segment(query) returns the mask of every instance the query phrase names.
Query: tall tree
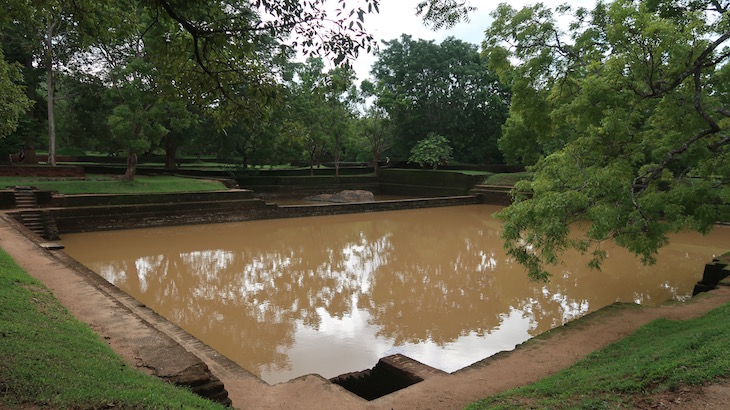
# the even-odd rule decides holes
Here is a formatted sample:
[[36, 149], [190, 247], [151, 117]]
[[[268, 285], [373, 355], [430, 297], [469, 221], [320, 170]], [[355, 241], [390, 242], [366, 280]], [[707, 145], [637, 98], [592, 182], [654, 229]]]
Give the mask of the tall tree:
[[9, 2], [6, 6], [7, 14], [0, 14], [0, 43], [7, 62], [13, 64], [19, 64], [22, 68], [23, 81], [25, 85], [26, 98], [30, 101], [30, 106], [18, 117], [18, 126], [8, 138], [12, 140], [13, 149], [17, 150], [19, 145], [25, 148], [25, 163], [38, 163], [35, 151], [36, 144], [40, 143], [39, 136], [45, 135], [46, 121], [46, 110], [41, 84], [44, 80], [44, 69], [35, 65], [38, 45], [37, 38], [24, 22], [28, 20], [21, 18], [29, 13], [29, 8], [25, 2], [17, 2]]
[[487, 67], [486, 60], [482, 59], [476, 46], [453, 38], [448, 38], [440, 44], [423, 40], [415, 40], [405, 34], [400, 39], [387, 42], [380, 52], [372, 71], [378, 83], [379, 93], [379, 104], [386, 109], [393, 124], [397, 138], [394, 149], [396, 154], [405, 158], [416, 143], [432, 131], [448, 138], [459, 161], [484, 163], [502, 161], [496, 142], [501, 132], [500, 128], [506, 117], [509, 100], [509, 91]]
[[46, 107], [48, 134], [48, 165], [56, 165], [56, 126], [55, 117], [56, 95], [56, 77], [59, 70], [70, 69], [76, 64], [76, 59], [91, 37], [106, 36], [95, 21], [104, 21], [111, 24], [116, 22], [115, 13], [110, 11], [109, 2], [43, 0], [33, 2], [9, 1], [7, 10], [12, 20], [16, 42], [22, 29], [25, 46], [25, 54], [33, 57], [24, 60], [43, 68], [45, 75]]
[[310, 58], [303, 64], [295, 65], [296, 78], [293, 77], [289, 88], [290, 92], [288, 98], [291, 109], [289, 119], [289, 130], [298, 131], [302, 134], [298, 138], [310, 165], [310, 175], [314, 173], [314, 165], [320, 166], [322, 158], [327, 147], [326, 120], [327, 112], [324, 96], [324, 90], [326, 86], [326, 79], [323, 72], [324, 66], [322, 58]]
[[6, 62], [1, 48], [0, 50], [0, 140], [4, 139], [17, 128], [19, 116], [25, 111], [30, 104], [22, 84], [22, 75], [19, 64]]
[[[391, 148], [393, 139], [392, 126], [386, 111], [379, 103], [376, 98], [369, 107], [366, 108], [364, 116], [359, 120], [359, 129], [366, 142], [369, 149], [372, 154], [373, 161], [374, 173], [377, 177], [379, 168], [379, 163], [381, 156]], [[361, 94], [366, 99], [375, 98], [379, 92], [374, 84], [365, 79], [361, 84]]]
[[61, 147], [91, 150], [109, 153], [109, 129], [107, 119], [111, 114], [114, 107], [113, 102], [114, 95], [107, 85], [99, 78], [95, 76], [76, 73], [75, 75], [59, 75], [56, 81], [57, 87], [63, 94], [62, 98], [56, 99], [57, 127], [57, 146]]
[[325, 74], [325, 86], [322, 91], [326, 107], [325, 114], [325, 128], [330, 140], [331, 152], [334, 158], [335, 172], [336, 176], [339, 176], [339, 169], [342, 152], [347, 139], [351, 137], [354, 119], [354, 108], [358, 97], [356, 88], [353, 83], [355, 76], [354, 72], [350, 69], [345, 67], [338, 67]]
[[[499, 214], [504, 221], [503, 235], [510, 255], [528, 268], [531, 278], [548, 279], [547, 265], [555, 264], [566, 247], [593, 253], [592, 267], [598, 267], [606, 254], [599, 245], [608, 239], [640, 256], [644, 262], [652, 262], [658, 249], [668, 242], [667, 234], [685, 228], [707, 233], [719, 219], [728, 219], [730, 164], [728, 127], [730, 123], [730, 96], [728, 92], [730, 45], [730, 1], [661, 1], [616, 0], [598, 3], [592, 11], [559, 7], [555, 12], [539, 4], [516, 10], [504, 4], [494, 12], [494, 22], [486, 33], [485, 45], [494, 68], [514, 79], [510, 122], [505, 127], [503, 148], [538, 145], [529, 155], [541, 156], [534, 168], [534, 180], [517, 185], [518, 191], [530, 191], [532, 198], [517, 196], [517, 202]], [[573, 15], [567, 32], [562, 32], [555, 13]]]

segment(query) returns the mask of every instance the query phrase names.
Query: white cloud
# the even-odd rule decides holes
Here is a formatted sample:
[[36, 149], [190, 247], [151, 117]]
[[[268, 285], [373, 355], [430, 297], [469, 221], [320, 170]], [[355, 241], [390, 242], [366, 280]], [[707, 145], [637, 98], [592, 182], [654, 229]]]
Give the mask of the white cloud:
[[[416, 16], [416, 6], [420, 0], [382, 0], [380, 4], [380, 13], [367, 15], [365, 19], [365, 28], [380, 42], [399, 38], [403, 33], [411, 35], [415, 39], [424, 39], [439, 42], [450, 36], [475, 44], [480, 45], [484, 37], [484, 32], [491, 22], [490, 13], [497, 7], [498, 2], [472, 0], [471, 4], [479, 9], [470, 15], [470, 21], [459, 24], [448, 30], [433, 31], [423, 25], [422, 20]], [[372, 54], [362, 53], [353, 64], [360, 80], [370, 78], [370, 68], [377, 58]], [[595, 0], [543, 0], [543, 4], [551, 8], [567, 3], [577, 7], [583, 7], [590, 8], [595, 4]], [[534, 4], [534, 1], [517, 0], [508, 2], [513, 8], [520, 8], [527, 4]]]

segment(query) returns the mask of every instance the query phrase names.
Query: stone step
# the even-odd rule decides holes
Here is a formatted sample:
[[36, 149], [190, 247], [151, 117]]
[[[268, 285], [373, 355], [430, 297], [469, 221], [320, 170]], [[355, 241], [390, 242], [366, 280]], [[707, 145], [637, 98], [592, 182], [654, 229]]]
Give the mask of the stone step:
[[16, 197], [16, 208], [36, 208], [38, 207], [37, 202], [33, 199], [27, 199], [29, 200], [21, 199], [17, 199]]

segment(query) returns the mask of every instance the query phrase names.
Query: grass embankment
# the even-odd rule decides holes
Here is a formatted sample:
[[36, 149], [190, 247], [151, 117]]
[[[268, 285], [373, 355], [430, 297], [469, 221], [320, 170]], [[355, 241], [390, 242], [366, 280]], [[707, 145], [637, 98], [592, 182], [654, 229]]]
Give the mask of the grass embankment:
[[730, 338], [730, 304], [719, 307], [699, 319], [681, 321], [657, 320], [642, 327], [631, 335], [591, 355], [567, 369], [533, 384], [482, 400], [469, 406], [469, 410], [488, 409], [548, 408], [555, 409], [588, 409], [633, 408], [636, 400], [685, 385], [699, 385], [721, 378], [730, 376], [730, 357], [727, 353], [727, 342]]
[[43, 190], [54, 190], [64, 194], [85, 194], [89, 193], [110, 194], [139, 194], [173, 192], [193, 192], [223, 190], [227, 189], [222, 183], [218, 181], [170, 176], [136, 176], [133, 181], [125, 181], [119, 177], [106, 175], [87, 175], [86, 179], [64, 178], [18, 177], [0, 177], [0, 187], [13, 186], [33, 186]]
[[518, 181], [531, 178], [532, 173], [528, 172], [518, 172], [514, 173], [503, 173], [491, 175], [484, 179], [482, 183], [487, 185], [508, 186], [513, 186]]
[[87, 326], [74, 319], [43, 285], [24, 272], [4, 251], [0, 251], [0, 407], [47, 406], [54, 408], [201, 408], [220, 409], [224, 408], [184, 390], [130, 368]]

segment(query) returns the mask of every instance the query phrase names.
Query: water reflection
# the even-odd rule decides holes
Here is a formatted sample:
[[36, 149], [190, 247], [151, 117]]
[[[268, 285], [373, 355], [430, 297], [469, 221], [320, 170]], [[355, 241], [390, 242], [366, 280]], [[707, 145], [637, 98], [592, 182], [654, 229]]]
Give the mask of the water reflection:
[[602, 272], [585, 271], [586, 258], [576, 254], [568, 255], [562, 270], [549, 284], [529, 283], [523, 269], [505, 257], [499, 237], [499, 222], [489, 216], [499, 208], [487, 205], [379, 213], [66, 235], [63, 241], [68, 254], [242, 366], [272, 383], [314, 372], [327, 377], [372, 367], [380, 356], [400, 352], [438, 368], [451, 372], [499, 351], [509, 349], [528, 338], [618, 300], [649, 304], [688, 297], [706, 262], [728, 248], [730, 229], [721, 227], [705, 238], [698, 235], [677, 235], [653, 267], [645, 267], [621, 251], [610, 249], [611, 255]]

